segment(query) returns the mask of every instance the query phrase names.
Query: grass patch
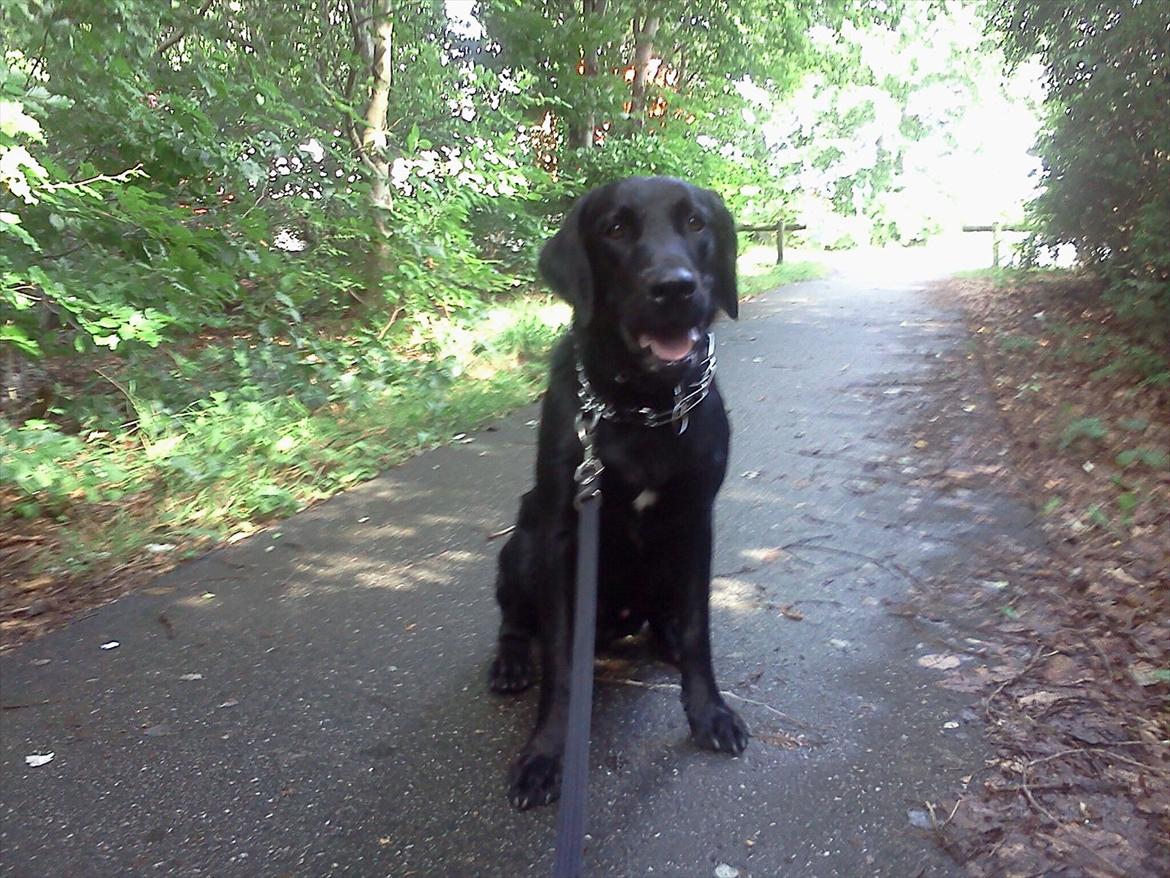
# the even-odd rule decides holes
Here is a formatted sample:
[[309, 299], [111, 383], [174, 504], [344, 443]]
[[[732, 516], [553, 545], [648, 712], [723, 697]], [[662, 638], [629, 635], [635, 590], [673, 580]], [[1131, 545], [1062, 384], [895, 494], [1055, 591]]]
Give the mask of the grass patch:
[[57, 536], [36, 559], [32, 573], [81, 575], [122, 564], [144, 553], [175, 552], [252, 529], [369, 478], [415, 452], [441, 443], [532, 400], [543, 386], [546, 354], [570, 317], [568, 307], [548, 299], [523, 299], [483, 308], [464, 318], [424, 315], [380, 339], [372, 330], [339, 337], [307, 332], [295, 338], [237, 338], [171, 355], [166, 369], [158, 355], [127, 364], [121, 375], [103, 378], [105, 392], [74, 397], [18, 427], [0, 419], [0, 493], [4, 520], [41, 519]]
[[1052, 321], [1050, 331], [1056, 342], [1052, 355], [1093, 369], [1090, 377], [1095, 380], [1132, 376], [1141, 380], [1139, 387], [1147, 386], [1163, 388], [1170, 387], [1170, 364], [1164, 352], [1113, 327], [1098, 323]]
[[1006, 334], [996, 336], [996, 341], [1004, 351], [1031, 351], [1040, 346], [1038, 340], [1029, 336]]
[[741, 271], [739, 279], [739, 291], [741, 296], [756, 295], [792, 283], [820, 278], [828, 273], [827, 266], [811, 261], [794, 261], [777, 265], [765, 266], [755, 265]]
[[957, 279], [989, 281], [1001, 286], [1009, 286], [1028, 281], [1055, 281], [1076, 276], [1067, 269], [1045, 268], [995, 267], [985, 268], [962, 270], [955, 272], [952, 276]]
[[1108, 430], [1102, 420], [1097, 417], [1083, 417], [1073, 420], [1064, 427], [1059, 440], [1059, 449], [1064, 450], [1080, 443], [1091, 445], [1100, 444], [1108, 435]]

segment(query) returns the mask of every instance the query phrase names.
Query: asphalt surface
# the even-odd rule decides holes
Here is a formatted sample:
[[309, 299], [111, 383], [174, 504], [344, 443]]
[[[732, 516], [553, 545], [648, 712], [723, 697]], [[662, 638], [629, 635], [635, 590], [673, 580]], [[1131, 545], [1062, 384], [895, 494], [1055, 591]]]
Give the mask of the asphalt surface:
[[[215, 876], [545, 875], [552, 864], [554, 809], [514, 813], [505, 799], [505, 769], [531, 727], [536, 695], [494, 698], [484, 686], [497, 620], [492, 592], [497, 541], [485, 536], [508, 525], [532, 472], [535, 409], [526, 409], [465, 440], [430, 452], [262, 534], [196, 560], [83, 620], [0, 657], [0, 874], [10, 876], [208, 875]], [[936, 686], [939, 674], [916, 659], [943, 651], [919, 622], [891, 611], [915, 583], [957, 566], [983, 542], [1027, 530], [1026, 510], [987, 489], [955, 494], [922, 488], [912, 440], [932, 410], [939, 364], [962, 353], [963, 333], [956, 317], [930, 304], [910, 263], [901, 276], [875, 283], [863, 261], [830, 278], [782, 288], [743, 305], [740, 323], [719, 326], [719, 382], [732, 413], [732, 463], [717, 509], [713, 634], [718, 679], [756, 736], [740, 759], [701, 751], [689, 742], [673, 673], [636, 640], [600, 660], [593, 726], [589, 874], [698, 876], [844, 876], [956, 876], [960, 871], [914, 823], [984, 760], [979, 727], [963, 697]], [[970, 431], [995, 430], [991, 416], [974, 413]], [[32, 768], [25, 757], [50, 752], [54, 760]]]

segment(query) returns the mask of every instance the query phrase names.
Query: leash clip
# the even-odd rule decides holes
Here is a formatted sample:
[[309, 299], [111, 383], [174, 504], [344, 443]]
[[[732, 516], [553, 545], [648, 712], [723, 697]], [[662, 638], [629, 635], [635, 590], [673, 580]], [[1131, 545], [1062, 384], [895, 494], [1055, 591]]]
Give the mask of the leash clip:
[[576, 419], [576, 430], [583, 449], [583, 459], [574, 472], [576, 491], [573, 503], [575, 508], [580, 510], [585, 503], [601, 496], [600, 476], [605, 467], [594, 452], [593, 436], [602, 415], [600, 410], [592, 409], [587, 412], [579, 409]]

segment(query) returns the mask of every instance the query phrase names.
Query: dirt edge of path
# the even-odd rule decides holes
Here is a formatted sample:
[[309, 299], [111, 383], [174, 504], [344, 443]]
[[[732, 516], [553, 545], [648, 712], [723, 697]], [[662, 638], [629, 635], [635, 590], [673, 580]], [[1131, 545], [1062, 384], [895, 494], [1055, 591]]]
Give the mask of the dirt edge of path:
[[[952, 365], [963, 377], [964, 392], [940, 397], [918, 440], [922, 448], [945, 449], [929, 476], [934, 487], [952, 491], [982, 481], [1024, 499], [1035, 512], [1041, 545], [1007, 539], [971, 558], [966, 568], [932, 580], [920, 593], [921, 604], [970, 620], [974, 635], [956, 647], [976, 657], [942, 677], [941, 686], [982, 696], [981, 713], [993, 757], [963, 777], [959, 789], [941, 793], [924, 820], [941, 845], [974, 877], [1062, 875], [1163, 877], [1170, 854], [1170, 475], [1156, 449], [1170, 447], [1170, 391], [1114, 364], [1128, 343], [1112, 311], [1103, 307], [1090, 282], [1065, 278], [1009, 288], [984, 281], [951, 281], [932, 288], [931, 295], [944, 309], [960, 311], [971, 338]], [[960, 420], [979, 405], [994, 406], [1000, 435], [965, 435]]]

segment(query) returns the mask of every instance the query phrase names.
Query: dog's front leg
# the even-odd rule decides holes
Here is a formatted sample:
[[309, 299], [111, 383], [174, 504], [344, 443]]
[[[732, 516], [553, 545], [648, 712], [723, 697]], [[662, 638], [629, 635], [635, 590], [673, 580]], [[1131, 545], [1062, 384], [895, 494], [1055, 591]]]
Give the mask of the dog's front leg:
[[739, 755], [747, 745], [749, 733], [744, 721], [726, 704], [717, 687], [713, 668], [710, 641], [709, 609], [712, 537], [712, 519], [709, 508], [701, 512], [694, 512], [678, 527], [680, 551], [673, 572], [679, 600], [677, 607], [677, 641], [683, 705], [694, 740], [704, 748]]
[[545, 544], [550, 550], [544, 560], [547, 575], [541, 587], [545, 590], [540, 599], [540, 638], [542, 671], [537, 721], [531, 737], [513, 764], [509, 774], [509, 801], [520, 810], [553, 802], [559, 797], [569, 697], [569, 670], [571, 650], [571, 609], [574, 597], [575, 541], [570, 537], [571, 529], [551, 533]]

